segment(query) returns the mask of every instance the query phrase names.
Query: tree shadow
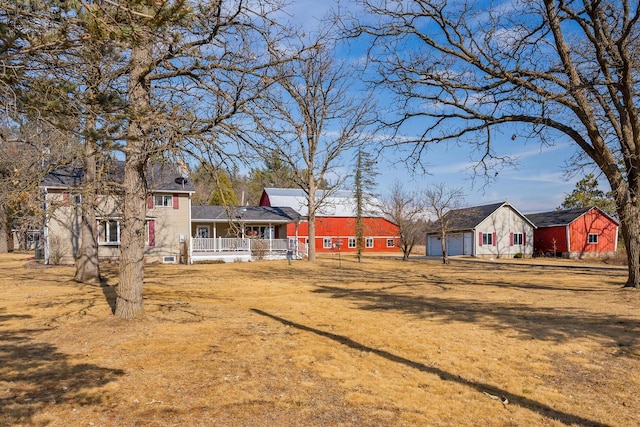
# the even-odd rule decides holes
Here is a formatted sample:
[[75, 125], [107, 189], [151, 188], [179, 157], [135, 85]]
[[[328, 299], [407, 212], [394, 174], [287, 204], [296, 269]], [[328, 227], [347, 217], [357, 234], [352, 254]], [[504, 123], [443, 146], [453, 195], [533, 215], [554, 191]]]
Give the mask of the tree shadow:
[[532, 338], [560, 342], [580, 337], [590, 337], [615, 345], [636, 346], [640, 329], [635, 319], [582, 310], [578, 308], [537, 307], [525, 304], [473, 300], [469, 299], [454, 299], [442, 298], [435, 295], [424, 296], [388, 291], [392, 289], [348, 289], [330, 286], [318, 286], [314, 292], [327, 295], [333, 298], [349, 300], [357, 303], [359, 310], [392, 311], [424, 318], [428, 317], [444, 319], [444, 321], [479, 324], [498, 330], [512, 330], [521, 333], [520, 338], [524, 340]]
[[101, 289], [108, 304], [110, 308], [112, 314], [115, 314], [116, 308], [116, 301], [117, 297], [116, 290], [116, 286], [110, 286], [106, 280], [101, 280]]
[[250, 309], [256, 314], [273, 319], [286, 326], [292, 327], [302, 331], [309, 332], [334, 341], [340, 344], [359, 351], [369, 352], [392, 362], [397, 363], [422, 372], [438, 376], [441, 380], [454, 383], [471, 388], [481, 393], [487, 393], [491, 395], [498, 396], [503, 400], [507, 398], [510, 403], [540, 414], [548, 419], [561, 422], [568, 425], [593, 426], [606, 426], [608, 425], [576, 415], [558, 410], [535, 400], [514, 394], [508, 391], [489, 384], [469, 380], [447, 371], [405, 358], [387, 351], [367, 346], [351, 339], [349, 337], [328, 332], [290, 321], [258, 309]]
[[[47, 329], [22, 329], [20, 330], [0, 331], [0, 379], [4, 384], [3, 389], [0, 393], [0, 425], [32, 425], [34, 417], [48, 405], [70, 402], [77, 405], [91, 405], [101, 403], [102, 397], [94, 391], [96, 387], [102, 386], [125, 374], [124, 370], [107, 368], [85, 363], [77, 364], [72, 363], [67, 355], [58, 351], [55, 345], [35, 341], [34, 335]], [[22, 316], [2, 315], [0, 322], [11, 320], [30, 318], [30, 316]]]

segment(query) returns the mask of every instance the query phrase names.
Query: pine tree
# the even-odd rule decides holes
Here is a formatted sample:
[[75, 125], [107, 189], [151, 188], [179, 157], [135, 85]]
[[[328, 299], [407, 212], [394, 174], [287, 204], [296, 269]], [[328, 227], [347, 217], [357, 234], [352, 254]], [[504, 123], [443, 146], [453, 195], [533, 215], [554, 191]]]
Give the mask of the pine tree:
[[566, 196], [564, 201], [558, 209], [569, 209], [596, 206], [606, 213], [612, 216], [616, 216], [615, 204], [611, 192], [605, 193], [599, 188], [597, 180], [592, 172], [576, 183], [575, 189], [571, 193]]
[[377, 174], [375, 167], [375, 162], [372, 158], [371, 154], [360, 149], [358, 152], [356, 162], [356, 172], [354, 181], [356, 206], [356, 225], [355, 229], [357, 254], [358, 262], [360, 262], [364, 246], [364, 218], [366, 208], [370, 199], [370, 191], [374, 188], [375, 184], [374, 178]]

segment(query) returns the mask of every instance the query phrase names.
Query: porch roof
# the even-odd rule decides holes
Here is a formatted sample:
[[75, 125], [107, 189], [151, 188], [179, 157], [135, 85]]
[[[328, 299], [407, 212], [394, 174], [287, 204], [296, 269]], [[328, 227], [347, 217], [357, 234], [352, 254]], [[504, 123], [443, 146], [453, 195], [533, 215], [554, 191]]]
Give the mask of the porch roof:
[[232, 207], [204, 205], [194, 205], [191, 209], [192, 222], [230, 222], [252, 222], [275, 223], [286, 223], [301, 221], [301, 215], [293, 209], [288, 207], [247, 206], [239, 207]]

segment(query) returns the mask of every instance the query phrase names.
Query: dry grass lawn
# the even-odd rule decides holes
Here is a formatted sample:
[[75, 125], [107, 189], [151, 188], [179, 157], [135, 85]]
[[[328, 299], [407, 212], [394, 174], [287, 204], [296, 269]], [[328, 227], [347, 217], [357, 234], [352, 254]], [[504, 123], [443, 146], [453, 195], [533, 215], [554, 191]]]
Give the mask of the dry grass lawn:
[[108, 287], [74, 284], [72, 267], [43, 267], [32, 264], [25, 254], [0, 255], [0, 426], [53, 426], [483, 426], [640, 425], [640, 292], [623, 288], [625, 270], [526, 266], [505, 262], [499, 264], [455, 262], [445, 268], [436, 261], [366, 258], [360, 265], [352, 259], [325, 258], [316, 263], [282, 261], [184, 266], [148, 266], [145, 283], [145, 320], [130, 322], [115, 319], [111, 313], [117, 279], [116, 269], [105, 269]]

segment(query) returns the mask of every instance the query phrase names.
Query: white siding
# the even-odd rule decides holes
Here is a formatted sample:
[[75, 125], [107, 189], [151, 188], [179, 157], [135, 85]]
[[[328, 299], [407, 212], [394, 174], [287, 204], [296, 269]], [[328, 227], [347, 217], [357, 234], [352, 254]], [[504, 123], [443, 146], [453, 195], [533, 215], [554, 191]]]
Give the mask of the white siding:
[[[520, 215], [512, 208], [508, 205], [504, 205], [483, 221], [479, 225], [476, 229], [475, 237], [476, 245], [476, 256], [485, 257], [503, 257], [512, 258], [516, 253], [521, 253], [526, 256], [531, 256], [533, 253], [533, 227]], [[495, 240], [492, 245], [480, 245], [480, 232], [495, 235]], [[522, 245], [511, 245], [511, 239], [512, 233], [522, 233], [524, 237], [524, 241]]]

